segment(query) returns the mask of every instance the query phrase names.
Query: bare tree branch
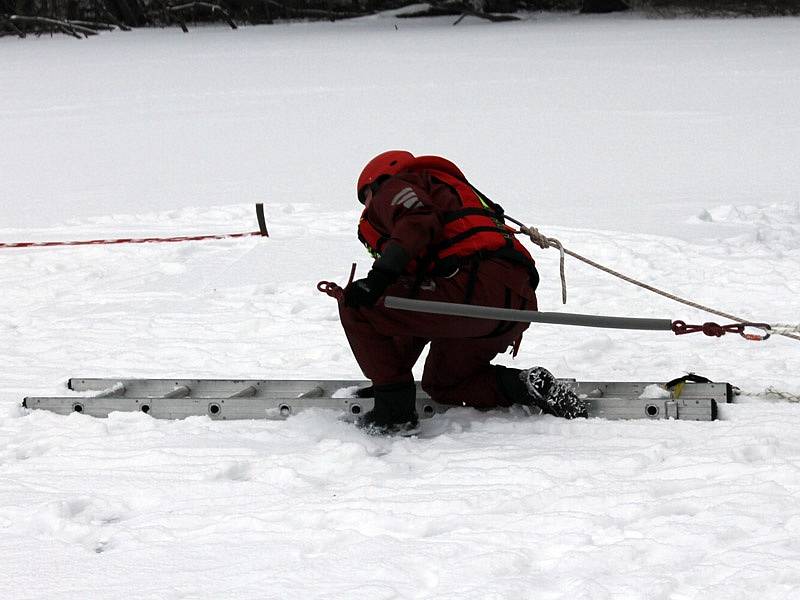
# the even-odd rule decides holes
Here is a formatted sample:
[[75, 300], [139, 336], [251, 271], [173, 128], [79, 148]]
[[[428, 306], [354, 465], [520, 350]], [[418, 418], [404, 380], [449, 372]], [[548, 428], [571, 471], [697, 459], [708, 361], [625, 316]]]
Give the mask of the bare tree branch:
[[488, 20], [492, 22], [506, 22], [519, 20], [518, 17], [511, 15], [496, 14], [480, 12], [470, 9], [464, 9], [462, 13], [459, 17], [453, 24], [454, 26], [459, 24], [466, 16], [472, 16]]
[[298, 8], [290, 7], [275, 0], [265, 0], [265, 4], [277, 7], [285, 11], [285, 14], [289, 14], [298, 17], [321, 18], [333, 21], [337, 19], [345, 19], [363, 16], [366, 14], [371, 14], [371, 11], [361, 12], [350, 11], [328, 10], [305, 8]]
[[[237, 29], [237, 25], [233, 20], [230, 15], [225, 9], [218, 5], [202, 1], [193, 1], [177, 5], [167, 5], [166, 10], [170, 12], [177, 13], [182, 12], [189, 9], [193, 9], [199, 7], [206, 8], [210, 10], [212, 14], [216, 13], [220, 13], [224, 19], [232, 29]], [[185, 23], [181, 20], [181, 25], [185, 32], [189, 32], [186, 28]]]
[[46, 31], [59, 31], [68, 35], [81, 39], [81, 34], [85, 37], [98, 34], [97, 30], [88, 26], [66, 20], [54, 19], [43, 17], [34, 17], [18, 15], [11, 15], [7, 18], [12, 24], [16, 23], [31, 24], [40, 28]]
[[[21, 38], [26, 38], [26, 33], [22, 30], [14, 23], [10, 20], [8, 15], [3, 15], [0, 19], [0, 36], [5, 35], [16, 35]], [[3, 31], [7, 28], [12, 31]]]

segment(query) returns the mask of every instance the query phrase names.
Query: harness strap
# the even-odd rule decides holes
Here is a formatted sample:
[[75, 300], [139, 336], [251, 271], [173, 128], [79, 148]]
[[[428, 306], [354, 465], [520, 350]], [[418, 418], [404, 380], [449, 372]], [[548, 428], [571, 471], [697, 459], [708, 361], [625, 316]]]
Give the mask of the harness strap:
[[479, 253], [475, 253], [470, 259], [469, 276], [466, 289], [464, 301], [465, 304], [470, 304], [472, 299], [477, 281], [477, 277], [480, 264], [480, 258]]
[[509, 230], [504, 228], [491, 226], [483, 226], [479, 227], [475, 227], [462, 232], [448, 239], [436, 244], [435, 249], [438, 251], [443, 251], [471, 237], [480, 233], [485, 233], [489, 232], [494, 233], [498, 233], [505, 236], [509, 236], [510, 234]]
[[443, 223], [449, 223], [464, 217], [471, 216], [484, 216], [495, 219], [498, 218], [497, 214], [490, 210], [479, 207], [468, 207], [447, 212], [443, 218]]
[[418, 295], [424, 280], [429, 271], [429, 268], [433, 260], [433, 254], [430, 250], [425, 256], [425, 257], [416, 262], [416, 272], [414, 277], [414, 281], [411, 288], [409, 296], [411, 298], [416, 298]]

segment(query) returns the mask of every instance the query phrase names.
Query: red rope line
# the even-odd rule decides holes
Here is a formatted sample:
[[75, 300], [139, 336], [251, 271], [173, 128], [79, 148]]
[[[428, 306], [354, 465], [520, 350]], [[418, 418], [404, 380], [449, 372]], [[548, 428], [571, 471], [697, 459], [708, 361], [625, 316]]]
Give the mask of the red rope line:
[[262, 236], [261, 231], [254, 232], [227, 234], [163, 237], [102, 239], [69, 241], [20, 242], [6, 243], [0, 242], [0, 248], [54, 247], [91, 245], [153, 243], [167, 243], [216, 239], [223, 239], [240, 238], [254, 236]]
[[263, 210], [263, 203], [257, 203], [255, 207], [260, 231], [240, 233], [185, 236], [132, 238], [97, 239], [89, 240], [61, 241], [27, 242], [0, 242], [0, 248], [21, 248], [77, 246], [90, 245], [156, 243], [169, 243], [218, 239], [216, 240], [260, 236], [269, 237]]
[[[763, 341], [767, 339], [771, 336], [771, 325], [764, 323], [759, 323], [745, 322], [722, 325], [712, 322], [707, 322], [700, 325], [690, 325], [681, 320], [677, 320], [672, 322], [672, 331], [677, 335], [701, 332], [707, 336], [714, 337], [721, 337], [727, 333], [735, 333], [750, 341]], [[748, 333], [747, 328], [757, 329], [761, 330], [761, 333]]]
[[105, 244], [139, 244], [179, 242], [193, 242], [201, 240], [226, 240], [236, 238], [250, 237], [255, 235], [269, 237], [267, 229], [267, 222], [264, 216], [264, 205], [261, 201], [256, 206], [256, 217], [258, 221], [258, 231], [250, 231], [246, 233], [226, 233], [207, 235], [178, 235], [161, 238], [154, 237], [140, 238], [118, 238], [95, 240], [80, 240], [49, 242], [0, 242], [0, 248], [53, 248], [57, 246], [95, 246]]

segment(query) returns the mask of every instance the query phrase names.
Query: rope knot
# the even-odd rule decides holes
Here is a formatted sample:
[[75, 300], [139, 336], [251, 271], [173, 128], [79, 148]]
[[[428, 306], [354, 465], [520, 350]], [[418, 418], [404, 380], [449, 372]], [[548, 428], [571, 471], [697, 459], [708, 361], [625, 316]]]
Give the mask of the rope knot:
[[716, 323], [712, 322], [707, 322], [702, 325], [702, 333], [708, 336], [717, 337], [722, 337], [726, 332], [725, 327]]
[[550, 240], [535, 227], [522, 225], [520, 228], [520, 232], [528, 235], [532, 242], [541, 248], [544, 249], [551, 247], [553, 241], [557, 242], [557, 240]]

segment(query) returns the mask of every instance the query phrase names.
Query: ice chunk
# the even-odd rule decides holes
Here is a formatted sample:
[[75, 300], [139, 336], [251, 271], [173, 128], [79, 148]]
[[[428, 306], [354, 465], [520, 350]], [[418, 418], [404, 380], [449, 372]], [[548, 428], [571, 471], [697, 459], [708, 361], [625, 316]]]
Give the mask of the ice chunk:
[[348, 398], [357, 397], [357, 393], [361, 386], [349, 386], [347, 387], [341, 388], [335, 391], [332, 395], [333, 398]]
[[657, 384], [652, 384], [647, 386], [646, 386], [639, 398], [644, 399], [671, 398], [671, 392]]

